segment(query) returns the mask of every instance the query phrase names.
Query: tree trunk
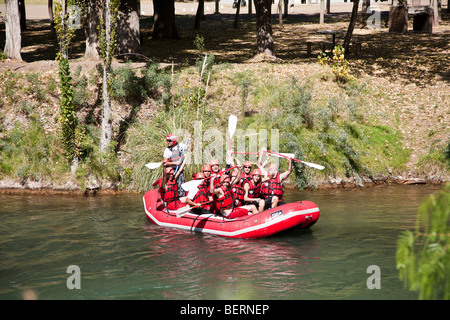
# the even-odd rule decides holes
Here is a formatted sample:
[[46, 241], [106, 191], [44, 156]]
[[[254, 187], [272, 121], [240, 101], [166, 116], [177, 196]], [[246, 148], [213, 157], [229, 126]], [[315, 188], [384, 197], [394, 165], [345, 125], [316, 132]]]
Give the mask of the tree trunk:
[[358, 19], [361, 26], [361, 28], [362, 28], [366, 27], [367, 23], [367, 18], [371, 15], [370, 11], [369, 13], [367, 12], [371, 5], [370, 0], [362, 0], [361, 12], [359, 13], [359, 17]]
[[215, 0], [215, 10], [214, 14], [220, 14], [219, 9], [219, 0]]
[[272, 35], [271, 14], [271, 8], [272, 0], [254, 0], [256, 14], [257, 40], [257, 52], [266, 54], [268, 56], [274, 57], [274, 43]]
[[320, 24], [323, 24], [324, 22], [324, 1], [326, 0], [320, 0]]
[[20, 18], [20, 22], [21, 32], [26, 31], [26, 15], [25, 0], [19, 0], [18, 4], [19, 8]]
[[198, 0], [198, 6], [197, 10], [196, 15], [194, 26], [194, 30], [199, 30], [200, 28], [200, 22], [204, 17], [204, 0]]
[[48, 10], [50, 22], [50, 29], [52, 37], [55, 37], [56, 35], [55, 25], [53, 15], [53, 0], [48, 0]]
[[119, 15], [117, 29], [117, 38], [118, 50], [119, 54], [124, 53], [141, 53], [140, 28], [139, 20], [140, 4], [140, 0], [129, 0], [127, 1], [121, 1], [119, 8]]
[[278, 13], [279, 23], [279, 27], [282, 27], [283, 25], [283, 20], [282, 5], [282, 1], [284, 0], [278, 0]]
[[99, 46], [98, 27], [100, 23], [101, 12], [103, 12], [103, 8], [98, 8], [103, 6], [100, 3], [100, 6], [96, 0], [88, 0], [88, 15], [85, 21], [84, 25], [84, 29], [86, 37], [86, 46], [85, 50], [84, 59], [89, 60], [100, 60], [99, 51]]
[[369, 0], [362, 0], [362, 4], [361, 15], [363, 15], [367, 13], [367, 11], [371, 4], [371, 1]]
[[153, 0], [154, 13], [153, 34], [152, 39], [180, 39], [178, 32], [175, 21], [175, 7], [174, 0]]
[[403, 33], [407, 32], [408, 28], [408, 9], [404, 6], [391, 6], [389, 14], [389, 18], [388, 22], [389, 28], [389, 32]]
[[434, 14], [433, 19], [433, 23], [435, 27], [439, 26], [440, 19], [439, 10], [440, 9], [438, 5], [438, 0], [431, 0], [432, 2], [433, 14]]
[[236, 12], [234, 22], [234, 26], [233, 24], [234, 29], [238, 29], [239, 14], [240, 14], [241, 1], [239, 0], [237, 2]]
[[4, 52], [5, 52], [7, 58], [18, 60], [22, 60], [20, 50], [21, 52], [21, 41], [20, 20], [18, 2], [18, 0], [6, 0], [6, 16], [5, 23], [6, 39]]
[[111, 19], [110, 4], [110, 0], [106, 0], [105, 11], [105, 25], [106, 55], [103, 62], [103, 75], [102, 98], [103, 102], [102, 119], [102, 126], [100, 144], [100, 152], [105, 153], [110, 144], [112, 140], [112, 129], [111, 108], [109, 98], [109, 89], [108, 87], [110, 71], [110, 67], [109, 58], [111, 42]]
[[343, 47], [345, 50], [345, 54], [349, 53], [349, 48], [354, 28], [357, 21], [358, 8], [359, 2], [361, 0], [353, 0], [353, 5], [349, 26], [346, 35], [344, 39]]

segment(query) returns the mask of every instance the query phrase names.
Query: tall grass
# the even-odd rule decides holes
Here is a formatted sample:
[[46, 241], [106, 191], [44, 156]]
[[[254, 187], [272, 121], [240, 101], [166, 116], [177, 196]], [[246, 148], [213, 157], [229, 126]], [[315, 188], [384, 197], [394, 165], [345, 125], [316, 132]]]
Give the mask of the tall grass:
[[[317, 186], [317, 181], [329, 177], [345, 176], [354, 178], [357, 185], [362, 183], [362, 176], [387, 175], [392, 168], [399, 170], [404, 169], [411, 152], [403, 147], [400, 134], [390, 128], [371, 125], [364, 115], [365, 110], [359, 97], [363, 87], [352, 84], [351, 97], [339, 95], [330, 97], [326, 103], [314, 99], [314, 90], [319, 90], [309, 82], [300, 83], [295, 77], [283, 83], [267, 83], [253, 90], [254, 97], [252, 101], [262, 101], [264, 97], [270, 90], [271, 96], [260, 109], [269, 110], [251, 117], [262, 127], [280, 129], [280, 151], [294, 153], [298, 159], [318, 163], [325, 166], [325, 170], [321, 171], [315, 170], [298, 163], [294, 163], [294, 172], [290, 179], [300, 188]], [[282, 171], [287, 167], [285, 161], [282, 165]]]
[[0, 177], [5, 178], [5, 177], [14, 176], [24, 180], [32, 180], [37, 181], [59, 177], [70, 171], [70, 169], [63, 155], [63, 150], [62, 146], [54, 136], [46, 132], [41, 121], [35, 116], [29, 117], [29, 125], [26, 127], [18, 121], [8, 135], [0, 139]]

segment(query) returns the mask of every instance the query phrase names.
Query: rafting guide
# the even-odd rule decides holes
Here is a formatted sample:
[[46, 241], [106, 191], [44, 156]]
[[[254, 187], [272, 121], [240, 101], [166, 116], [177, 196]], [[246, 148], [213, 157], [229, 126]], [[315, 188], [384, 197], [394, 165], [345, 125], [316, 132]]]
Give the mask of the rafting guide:
[[173, 168], [176, 175], [176, 180], [178, 187], [178, 196], [185, 196], [184, 191], [181, 187], [181, 184], [185, 182], [184, 173], [184, 167], [186, 163], [186, 157], [184, 157], [184, 153], [189, 146], [187, 144], [189, 141], [189, 137], [186, 144], [178, 143], [178, 137], [174, 134], [170, 134], [166, 136], [167, 148], [164, 150], [163, 157], [164, 166]]

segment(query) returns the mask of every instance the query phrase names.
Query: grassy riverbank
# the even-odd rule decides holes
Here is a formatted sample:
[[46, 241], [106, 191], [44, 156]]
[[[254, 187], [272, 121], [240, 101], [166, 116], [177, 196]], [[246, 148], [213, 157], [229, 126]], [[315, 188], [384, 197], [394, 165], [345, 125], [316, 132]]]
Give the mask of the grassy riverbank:
[[[102, 190], [146, 191], [161, 173], [160, 169], [152, 171], [145, 168], [144, 163], [160, 161], [165, 144], [163, 137], [176, 129], [185, 129], [194, 135], [194, 123], [200, 121], [204, 139], [206, 133], [216, 129], [225, 137], [228, 115], [235, 114], [238, 118], [238, 128], [248, 133], [266, 129], [268, 146], [270, 147], [272, 129], [279, 129], [279, 152], [294, 152], [299, 159], [324, 165], [326, 170], [319, 171], [296, 163], [288, 185], [301, 188], [368, 186], [379, 183], [438, 183], [449, 180], [450, 136], [449, 128], [450, 92], [448, 81], [432, 68], [432, 55], [440, 63], [441, 46], [421, 60], [426, 82], [398, 73], [392, 78], [395, 69], [415, 68], [418, 60], [400, 57], [385, 59], [374, 52], [366, 60], [349, 57], [349, 72], [355, 78], [344, 83], [337, 82], [330, 67], [319, 64], [317, 58], [289, 59], [281, 45], [283, 63], [228, 61], [219, 51], [219, 47], [205, 34], [205, 49], [193, 46], [188, 58], [178, 58], [176, 63], [115, 63], [115, 77], [113, 93], [113, 116], [117, 153], [109, 155], [101, 164], [98, 152], [101, 119], [100, 78], [94, 62], [71, 60], [78, 119], [86, 131], [80, 165], [75, 175], [71, 175], [58, 138], [59, 128], [55, 118], [58, 112], [59, 89], [56, 62], [47, 60], [23, 64], [5, 61], [0, 64], [0, 188], [4, 190], [42, 189], [58, 191]], [[201, 76], [201, 63], [205, 53], [215, 57], [210, 69]], [[201, 168], [199, 164], [187, 167], [187, 176]], [[203, 141], [202, 155], [211, 142]], [[286, 169], [286, 161], [280, 160], [281, 169]], [[397, 42], [396, 37], [384, 34]]]

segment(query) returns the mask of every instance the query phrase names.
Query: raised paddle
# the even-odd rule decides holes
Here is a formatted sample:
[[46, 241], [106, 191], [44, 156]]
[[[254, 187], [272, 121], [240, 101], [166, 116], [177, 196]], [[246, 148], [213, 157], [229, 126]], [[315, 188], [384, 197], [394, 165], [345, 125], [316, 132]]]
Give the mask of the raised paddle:
[[323, 170], [325, 167], [321, 165], [316, 164], [307, 162], [293, 158], [294, 157], [288, 157], [280, 153], [276, 153], [271, 151], [267, 151], [267, 153], [272, 154], [270, 155], [278, 156], [289, 159], [302, 163], [306, 165], [314, 168], [319, 170]]
[[228, 150], [231, 150], [231, 145], [233, 136], [235, 132], [237, 124], [237, 117], [233, 115], [231, 115], [229, 116], [228, 127], [228, 131], [230, 139], [229, 143], [229, 147]]
[[[280, 153], [279, 156], [278, 155], [274, 155], [274, 156], [282, 157], [286, 157], [291, 158], [295, 157], [295, 154], [289, 153]], [[255, 155], [259, 155], [260, 153], [243, 152], [232, 152], [235, 154], [244, 154]]]
[[[144, 166], [150, 169], [155, 169], [161, 166], [163, 162], [159, 162], [155, 163], [148, 163]], [[171, 159], [171, 160], [175, 160], [181, 158], [185, 157], [184, 156], [183, 154], [182, 156]]]

